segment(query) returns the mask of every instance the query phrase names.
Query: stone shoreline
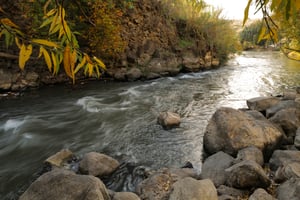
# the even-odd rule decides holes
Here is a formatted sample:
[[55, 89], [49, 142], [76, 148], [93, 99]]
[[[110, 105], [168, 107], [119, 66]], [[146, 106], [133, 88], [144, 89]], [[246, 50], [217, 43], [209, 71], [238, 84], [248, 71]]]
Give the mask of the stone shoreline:
[[219, 108], [210, 119], [204, 135], [204, 144], [205, 156], [200, 174], [193, 168], [192, 163], [186, 163], [183, 167], [173, 168], [164, 168], [157, 170], [152, 170], [142, 166], [137, 166], [131, 163], [120, 163], [112, 157], [96, 152], [89, 152], [79, 159], [69, 150], [63, 150], [48, 158], [44, 163], [47, 168], [47, 172], [43, 174], [21, 195], [20, 200], [59, 199], [136, 200], [141, 199], [148, 200], [181, 200], [190, 199], [223, 200], [245, 199], [256, 200], [270, 200], [274, 199], [283, 200], [289, 199], [293, 200], [299, 199], [300, 192], [300, 94], [298, 90], [286, 91], [281, 96], [259, 97], [247, 100], [248, 109]]

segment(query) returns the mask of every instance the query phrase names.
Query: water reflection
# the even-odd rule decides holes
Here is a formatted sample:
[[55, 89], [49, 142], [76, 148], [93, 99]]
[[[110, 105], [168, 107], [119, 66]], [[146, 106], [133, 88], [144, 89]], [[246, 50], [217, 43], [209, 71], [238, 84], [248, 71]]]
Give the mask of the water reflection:
[[[187, 161], [192, 162], [196, 168], [201, 169], [202, 137], [209, 118], [218, 107], [227, 106], [238, 108], [245, 107], [245, 100], [262, 95], [267, 95], [281, 92], [283, 88], [294, 88], [300, 83], [299, 63], [285, 59], [279, 52], [247, 52], [230, 61], [227, 66], [219, 69], [205, 72], [180, 75], [178, 77], [164, 78], [147, 82], [123, 83], [112, 83], [108, 84], [96, 83], [85, 85], [82, 89], [74, 90], [65, 87], [45, 88], [36, 92], [33, 97], [28, 94], [20, 99], [8, 101], [2, 101], [0, 105], [0, 181], [5, 184], [0, 184], [0, 199], [13, 197], [20, 188], [26, 188], [44, 160], [49, 156], [64, 148], [68, 148], [78, 155], [91, 151], [102, 152], [114, 157], [121, 161], [130, 161], [156, 168], [167, 166], [180, 166]], [[181, 114], [182, 122], [180, 128], [166, 131], [156, 124], [156, 118], [159, 112], [168, 110]]]

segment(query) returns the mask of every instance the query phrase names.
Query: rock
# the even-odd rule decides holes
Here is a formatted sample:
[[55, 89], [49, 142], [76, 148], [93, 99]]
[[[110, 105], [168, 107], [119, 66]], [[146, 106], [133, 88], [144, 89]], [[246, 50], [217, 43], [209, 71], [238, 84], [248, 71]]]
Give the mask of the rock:
[[213, 115], [208, 124], [204, 135], [203, 142], [204, 148], [206, 153], [210, 154], [210, 155], [219, 151], [223, 151], [228, 154], [235, 156], [239, 150], [249, 146], [255, 146], [263, 152], [265, 158], [269, 157], [272, 153], [275, 148], [280, 144], [280, 141], [284, 134], [277, 128], [271, 123], [267, 120], [257, 120], [252, 116], [246, 113], [236, 109], [223, 107], [217, 110]]
[[119, 165], [119, 162], [116, 160], [106, 155], [100, 153], [94, 152], [90, 152], [86, 154], [85, 154], [83, 158], [80, 162], [79, 164], [79, 168], [82, 173], [95, 176], [99, 176], [99, 177], [111, 174], [114, 170], [116, 170]]
[[169, 170], [169, 171], [174, 181], [178, 181], [179, 180], [187, 177], [191, 177], [198, 180], [199, 176], [196, 170], [192, 168], [172, 168], [170, 169]]
[[188, 52], [190, 53], [185, 53], [185, 55], [183, 55], [183, 62], [182, 60], [183, 67], [183, 71], [188, 72], [196, 72], [200, 70], [201, 65], [199, 57], [195, 56], [192, 52]]
[[277, 189], [277, 194], [276, 196], [278, 200], [299, 200], [300, 194], [300, 178], [292, 178], [280, 185]]
[[258, 189], [256, 189], [253, 194], [249, 197], [249, 200], [275, 200], [275, 198], [266, 192], [264, 189], [260, 188]]
[[166, 199], [169, 195], [171, 191], [174, 181], [171, 175], [168, 171], [165, 171], [161, 173], [155, 173], [145, 180], [139, 184], [136, 191], [138, 195], [139, 195], [141, 199], [158, 200]]
[[300, 151], [284, 150], [275, 150], [273, 154], [269, 161], [270, 167], [271, 170], [276, 171], [278, 168], [290, 163], [297, 162], [299, 163], [300, 161]]
[[249, 109], [254, 110], [261, 111], [259, 112], [265, 111], [269, 108], [279, 103], [280, 101], [281, 100], [275, 97], [255, 97], [257, 98], [248, 99], [246, 102], [249, 108]]
[[223, 185], [222, 185], [217, 188], [218, 195], [219, 194], [221, 196], [228, 197], [232, 197], [234, 200], [239, 199], [243, 199], [241, 198], [249, 195], [249, 191], [245, 190], [238, 189], [230, 187]]
[[289, 108], [281, 110], [278, 112], [272, 117], [269, 120], [275, 124], [281, 127], [284, 131], [288, 138], [289, 137], [293, 137], [296, 135], [296, 131], [299, 126], [300, 128], [300, 110], [296, 108]]
[[39, 75], [35, 72], [27, 72], [25, 76], [25, 80], [27, 81], [27, 85], [31, 87], [38, 87], [39, 85]]
[[209, 157], [205, 160], [202, 166], [201, 174], [201, 178], [204, 179], [208, 179], [212, 180], [215, 186], [217, 187], [221, 185], [225, 184], [227, 177], [226, 172], [225, 174], [225, 169], [229, 168], [232, 164], [234, 160], [234, 158], [227, 154], [221, 151]]
[[291, 178], [300, 178], [300, 162], [294, 162], [286, 164], [285, 164], [277, 169], [274, 180], [278, 183], [284, 182], [285, 181]]
[[163, 112], [161, 113], [160, 113], [157, 120], [158, 124], [160, 124], [165, 129], [170, 129], [175, 127], [179, 127], [180, 123], [180, 119], [181, 120], [179, 115], [175, 113], [169, 112]]
[[115, 193], [112, 199], [113, 200], [140, 200], [140, 199], [135, 193], [129, 192], [119, 192]]
[[30, 186], [20, 197], [19, 200], [52, 200], [57, 199], [72, 200], [76, 199], [95, 200], [110, 200], [109, 194], [104, 185], [98, 178], [92, 176], [84, 175], [77, 175], [69, 171], [60, 169], [56, 169], [46, 173], [41, 176], [34, 182]]
[[213, 58], [211, 63], [213, 67], [218, 67], [220, 64], [220, 60], [216, 58]]
[[300, 150], [300, 127], [299, 127], [296, 132], [296, 135], [294, 140], [294, 144], [296, 148]]
[[133, 81], [137, 80], [141, 78], [142, 74], [141, 70], [137, 68], [131, 68], [126, 74], [128, 82], [129, 81]]
[[234, 165], [231, 167], [225, 170], [228, 173], [227, 184], [229, 186], [237, 188], [244, 188], [242, 189], [251, 188], [255, 188], [259, 187], [266, 188], [271, 184], [271, 181], [266, 174], [261, 166], [255, 162], [250, 160], [246, 160]]
[[256, 148], [258, 147], [250, 146], [252, 147], [247, 147], [243, 149], [242, 149], [238, 152], [237, 157], [235, 161], [235, 163], [238, 163], [242, 161], [249, 160], [255, 161], [257, 163], [262, 166], [264, 165], [264, 160], [263, 155], [260, 149]]
[[11, 88], [12, 84], [12, 72], [8, 70], [5, 70], [0, 68], [0, 90], [9, 90]]
[[286, 100], [295, 100], [297, 96], [297, 91], [293, 90], [287, 90], [283, 91], [283, 99]]
[[278, 112], [283, 109], [289, 108], [293, 108], [297, 106], [297, 103], [295, 101], [291, 100], [283, 100], [285, 101], [280, 101], [279, 103], [274, 105], [274, 106], [271, 107], [266, 110], [266, 117], [269, 118], [273, 116]]
[[216, 189], [211, 180], [207, 179], [203, 180], [198, 180], [188, 177], [183, 179], [182, 179], [174, 183], [172, 192], [171, 192], [169, 200], [188, 200], [197, 199], [214, 200], [218, 200], [217, 190]]
[[47, 163], [51, 165], [52, 166], [58, 167], [62, 167], [64, 162], [65, 162], [72, 159], [73, 155], [73, 154], [70, 150], [66, 149], [64, 149], [51, 156], [44, 161], [44, 163]]

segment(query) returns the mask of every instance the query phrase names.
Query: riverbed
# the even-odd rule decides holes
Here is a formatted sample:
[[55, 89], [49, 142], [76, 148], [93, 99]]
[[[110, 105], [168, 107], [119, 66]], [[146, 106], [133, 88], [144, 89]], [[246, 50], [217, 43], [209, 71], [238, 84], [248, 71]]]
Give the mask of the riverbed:
[[[154, 168], [169, 167], [173, 166], [179, 167], [189, 160], [200, 173], [202, 158], [202, 138], [209, 119], [216, 109], [223, 106], [238, 108], [245, 108], [247, 99], [259, 96], [281, 94], [283, 90], [295, 88], [300, 85], [300, 62], [289, 60], [279, 52], [265, 51], [267, 52], [245, 52], [232, 58], [226, 65], [218, 69], [197, 73], [181, 74], [175, 77], [166, 77], [150, 81], [125, 83], [121, 82], [106, 83], [102, 82], [93, 82], [75, 88], [64, 85], [57, 85], [53, 87], [44, 87], [34, 91], [27, 92], [17, 99], [5, 100], [0, 100], [0, 199], [12, 199], [17, 198], [18, 192], [27, 188], [42, 166], [43, 160], [62, 149], [68, 148], [80, 157], [86, 152], [95, 151], [103, 153], [115, 158], [121, 162], [132, 162]], [[179, 128], [168, 130], [162, 129], [157, 123], [157, 115], [163, 111], [170, 111], [178, 113], [182, 118], [182, 122]]]

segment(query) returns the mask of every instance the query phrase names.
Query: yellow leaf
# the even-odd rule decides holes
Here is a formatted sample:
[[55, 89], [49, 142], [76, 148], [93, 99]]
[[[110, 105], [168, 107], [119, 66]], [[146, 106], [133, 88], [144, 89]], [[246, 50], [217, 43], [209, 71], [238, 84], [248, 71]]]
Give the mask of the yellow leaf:
[[41, 46], [40, 49], [40, 53], [41, 51], [43, 55], [47, 66], [49, 71], [51, 72], [52, 70], [52, 64], [50, 56], [46, 49]]
[[51, 55], [53, 66], [53, 74], [57, 74], [58, 70], [58, 65], [59, 65], [57, 61], [58, 60], [54, 52], [52, 51], [51, 50]]
[[18, 37], [15, 37], [15, 42], [19, 49], [21, 49], [21, 45]]
[[54, 28], [58, 25], [59, 22], [60, 24], [60, 18], [58, 14], [57, 12], [53, 19], [49, 29], [49, 33], [52, 33]]
[[19, 28], [19, 26], [18, 26], [11, 21], [11, 20], [7, 18], [4, 18], [0, 20], [1, 23], [8, 26], [15, 28]]
[[251, 4], [252, 0], [248, 0], [248, 3], [244, 11], [244, 13], [243, 26], [244, 26], [248, 18], [249, 9]]
[[74, 71], [74, 75], [75, 74], [85, 65], [87, 61], [86, 56], [84, 56], [80, 63], [77, 65]]
[[42, 45], [46, 45], [45, 46], [58, 48], [60, 46], [55, 43], [54, 42], [43, 39], [33, 39], [32, 42], [35, 43]]
[[32, 52], [32, 45], [30, 44], [27, 46], [23, 44], [22, 44], [19, 55], [19, 66], [21, 70], [23, 70], [25, 66], [26, 63], [30, 57]]
[[46, 17], [49, 17], [56, 13], [57, 10], [55, 9], [50, 10], [47, 14], [46, 12]]
[[63, 57], [64, 67], [66, 74], [71, 78], [72, 78], [71, 65], [71, 50], [68, 44], [65, 48]]
[[259, 36], [257, 40], [259, 41], [257, 42], [259, 42], [264, 39], [266, 38], [264, 38], [266, 34], [266, 27], [265, 26], [261, 26], [263, 27], [261, 28]]
[[106, 66], [105, 65], [101, 60], [94, 56], [93, 58], [97, 63], [100, 67], [106, 70]]
[[71, 55], [71, 66], [70, 64], [72, 75], [73, 80], [75, 77], [74, 68], [75, 70], [75, 64], [77, 60], [77, 53], [75, 49], [74, 49]]

